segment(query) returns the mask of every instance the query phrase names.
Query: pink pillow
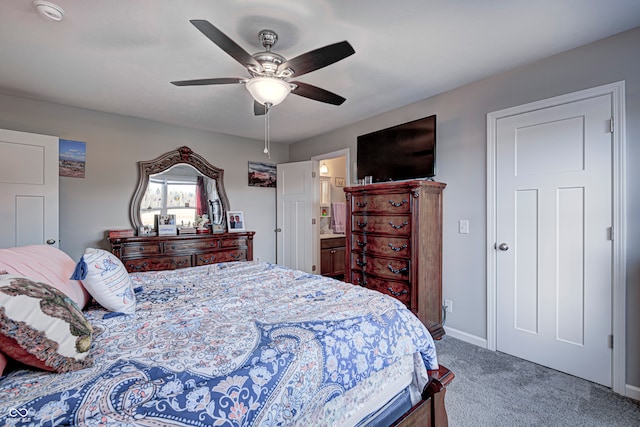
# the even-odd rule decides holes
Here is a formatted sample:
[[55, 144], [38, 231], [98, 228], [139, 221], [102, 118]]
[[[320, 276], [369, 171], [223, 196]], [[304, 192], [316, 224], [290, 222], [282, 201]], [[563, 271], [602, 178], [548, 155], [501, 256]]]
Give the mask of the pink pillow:
[[81, 310], [89, 302], [91, 297], [80, 281], [69, 279], [74, 272], [76, 263], [68, 254], [57, 248], [47, 245], [30, 245], [5, 249], [0, 249], [0, 271], [5, 271], [12, 274], [28, 277], [35, 281], [48, 284], [61, 291], [74, 301]]

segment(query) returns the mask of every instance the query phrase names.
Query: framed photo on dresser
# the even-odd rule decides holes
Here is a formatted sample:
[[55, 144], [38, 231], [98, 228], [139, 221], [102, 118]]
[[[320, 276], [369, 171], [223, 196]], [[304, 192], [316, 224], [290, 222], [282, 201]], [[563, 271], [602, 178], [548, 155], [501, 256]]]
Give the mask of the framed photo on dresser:
[[229, 232], [238, 232], [245, 231], [245, 222], [244, 215], [242, 211], [227, 211], [227, 223]]

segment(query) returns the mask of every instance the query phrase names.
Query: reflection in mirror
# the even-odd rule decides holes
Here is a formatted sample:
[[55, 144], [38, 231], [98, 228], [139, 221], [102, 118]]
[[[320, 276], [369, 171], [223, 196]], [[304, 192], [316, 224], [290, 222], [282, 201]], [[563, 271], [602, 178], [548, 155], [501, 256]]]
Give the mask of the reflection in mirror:
[[132, 199], [130, 212], [132, 224], [138, 231], [143, 225], [153, 229], [155, 214], [171, 214], [176, 216], [176, 225], [181, 226], [193, 226], [196, 219], [205, 215], [211, 220], [213, 232], [224, 232], [226, 226], [225, 213], [228, 209], [228, 203], [223, 183], [223, 170], [215, 167], [186, 147], [181, 147], [177, 150], [167, 153], [154, 160], [139, 162], [140, 177], [137, 189]]
[[198, 216], [206, 215], [215, 224], [221, 224], [223, 219], [220, 208], [220, 203], [215, 186], [216, 181], [203, 175], [190, 165], [178, 164], [161, 173], [150, 175], [147, 188], [142, 199], [140, 212], [142, 224], [153, 228], [155, 214], [175, 215], [177, 226], [193, 226]]

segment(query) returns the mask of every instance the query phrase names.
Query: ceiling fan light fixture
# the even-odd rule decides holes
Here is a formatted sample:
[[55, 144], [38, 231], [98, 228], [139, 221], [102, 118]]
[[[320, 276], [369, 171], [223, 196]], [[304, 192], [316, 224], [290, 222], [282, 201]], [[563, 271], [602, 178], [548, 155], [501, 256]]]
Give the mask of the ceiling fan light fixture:
[[272, 77], [256, 77], [251, 79], [246, 83], [246, 87], [254, 99], [254, 100], [263, 105], [270, 104], [273, 106], [277, 105], [285, 99], [292, 89], [288, 83], [280, 79]]

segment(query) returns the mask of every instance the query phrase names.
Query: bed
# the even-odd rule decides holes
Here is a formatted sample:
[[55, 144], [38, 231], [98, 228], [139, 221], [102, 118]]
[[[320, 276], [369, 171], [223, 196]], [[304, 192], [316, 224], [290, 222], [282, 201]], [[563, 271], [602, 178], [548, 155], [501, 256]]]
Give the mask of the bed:
[[[395, 299], [367, 289], [268, 263], [251, 261], [225, 263], [174, 270], [126, 274], [132, 294], [116, 293], [120, 301], [135, 300], [134, 310], [111, 310], [93, 300], [81, 312], [92, 328], [91, 345], [80, 366], [54, 373], [14, 363], [0, 379], [0, 425], [227, 426], [261, 426], [292, 425], [337, 426], [390, 425], [396, 422], [412, 425], [447, 425], [443, 401], [444, 389], [437, 376], [440, 371], [432, 338], [416, 317]], [[104, 261], [91, 264], [101, 273], [111, 264]], [[6, 250], [0, 250], [0, 270]]]

